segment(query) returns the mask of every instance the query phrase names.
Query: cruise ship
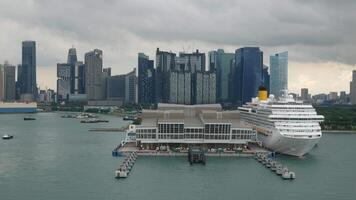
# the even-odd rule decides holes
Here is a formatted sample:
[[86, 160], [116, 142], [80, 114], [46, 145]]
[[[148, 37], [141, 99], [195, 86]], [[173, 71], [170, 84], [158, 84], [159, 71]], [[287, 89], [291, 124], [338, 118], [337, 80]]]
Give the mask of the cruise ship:
[[0, 114], [7, 113], [33, 113], [37, 112], [37, 103], [29, 103], [11, 102], [0, 102]]
[[258, 140], [261, 141], [263, 146], [271, 150], [279, 153], [301, 157], [310, 151], [319, 141], [322, 136], [320, 124], [324, 119], [323, 115], [318, 115], [312, 105], [303, 103], [302, 101], [297, 101], [285, 91], [283, 95], [278, 100], [271, 94], [267, 99], [267, 92], [265, 88], [261, 87], [260, 88], [258, 97], [252, 99], [252, 101], [238, 108], [241, 112], [241, 119], [253, 126], [257, 133]]

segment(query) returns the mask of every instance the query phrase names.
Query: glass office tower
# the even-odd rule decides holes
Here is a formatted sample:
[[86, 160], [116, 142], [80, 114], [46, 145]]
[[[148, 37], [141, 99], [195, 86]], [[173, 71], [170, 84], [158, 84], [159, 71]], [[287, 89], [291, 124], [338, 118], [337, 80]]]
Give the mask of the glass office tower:
[[288, 52], [281, 52], [283, 53], [279, 53], [270, 56], [270, 93], [276, 96], [276, 97], [280, 97], [282, 93], [283, 90], [287, 90], [288, 88]]

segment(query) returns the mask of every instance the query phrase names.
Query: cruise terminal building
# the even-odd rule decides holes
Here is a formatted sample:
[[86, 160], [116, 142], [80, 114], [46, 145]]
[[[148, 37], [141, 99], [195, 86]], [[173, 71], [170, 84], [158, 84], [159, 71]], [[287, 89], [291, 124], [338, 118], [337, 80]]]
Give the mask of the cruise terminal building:
[[141, 116], [142, 120], [141, 124], [135, 126], [136, 137], [136, 141], [139, 146], [145, 149], [154, 149], [162, 145], [169, 145], [169, 147], [175, 147], [186, 148], [190, 145], [195, 145], [207, 148], [224, 148], [235, 149], [239, 146], [244, 145], [250, 142], [257, 142], [256, 132], [252, 128], [252, 127], [240, 120], [240, 115], [239, 111], [222, 111], [222, 108], [220, 104], [186, 105], [172, 104], [158, 104], [158, 108], [155, 110], [143, 110]]

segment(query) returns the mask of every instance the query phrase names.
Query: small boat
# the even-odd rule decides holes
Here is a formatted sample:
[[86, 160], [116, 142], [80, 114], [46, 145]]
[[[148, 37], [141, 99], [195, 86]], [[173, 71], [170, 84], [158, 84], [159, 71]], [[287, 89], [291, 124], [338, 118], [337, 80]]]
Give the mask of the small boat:
[[296, 177], [295, 173], [290, 171], [286, 171], [282, 174], [282, 178], [285, 179], [295, 179]]
[[2, 139], [7, 140], [11, 139], [14, 137], [11, 135], [6, 134], [2, 136]]
[[24, 119], [25, 121], [30, 120], [36, 120], [36, 118], [30, 117], [24, 117]]

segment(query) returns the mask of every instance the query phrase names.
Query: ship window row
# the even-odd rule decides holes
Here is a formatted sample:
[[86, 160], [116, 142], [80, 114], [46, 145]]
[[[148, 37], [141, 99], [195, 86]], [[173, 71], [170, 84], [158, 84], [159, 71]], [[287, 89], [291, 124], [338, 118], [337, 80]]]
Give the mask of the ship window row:
[[320, 129], [310, 129], [302, 130], [298, 129], [294, 130], [290, 129], [279, 129], [280, 131], [285, 132], [291, 132], [296, 133], [294, 132], [307, 133], [319, 132], [322, 130]]
[[205, 133], [230, 133], [231, 125], [229, 124], [205, 124]]
[[156, 133], [156, 129], [136, 129], [136, 133]]
[[320, 118], [276, 118], [274, 117], [269, 119], [274, 120], [303, 120], [307, 121], [316, 120], [323, 120]]
[[263, 118], [249, 116], [245, 116], [245, 120], [249, 122], [249, 123], [261, 125], [273, 126], [273, 122], [267, 121], [267, 119]]
[[156, 134], [136, 134], [136, 138], [139, 139], [156, 139]]
[[158, 127], [159, 133], [183, 133], [184, 129], [184, 124], [158, 124]]

